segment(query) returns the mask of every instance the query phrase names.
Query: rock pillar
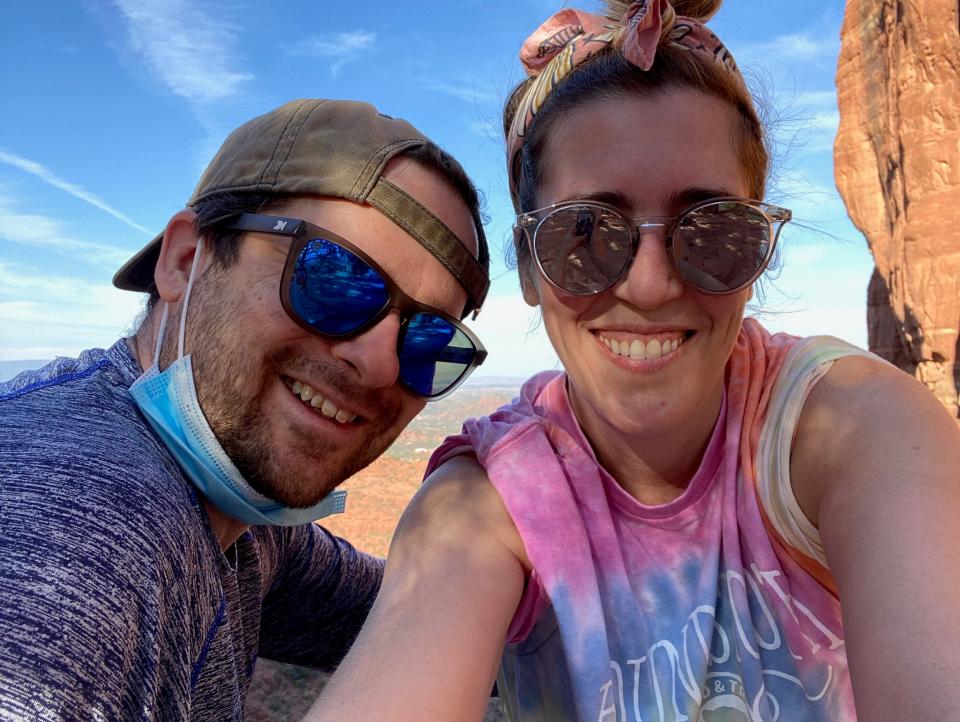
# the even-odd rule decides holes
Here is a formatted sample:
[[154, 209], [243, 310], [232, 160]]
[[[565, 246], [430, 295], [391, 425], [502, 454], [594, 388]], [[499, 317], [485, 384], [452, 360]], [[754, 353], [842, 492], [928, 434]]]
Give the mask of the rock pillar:
[[840, 123], [834, 150], [836, 183], [854, 224], [865, 234], [876, 264], [868, 293], [868, 340], [870, 349], [917, 377], [958, 417], [960, 310], [960, 11], [957, 0], [847, 0], [837, 76]]

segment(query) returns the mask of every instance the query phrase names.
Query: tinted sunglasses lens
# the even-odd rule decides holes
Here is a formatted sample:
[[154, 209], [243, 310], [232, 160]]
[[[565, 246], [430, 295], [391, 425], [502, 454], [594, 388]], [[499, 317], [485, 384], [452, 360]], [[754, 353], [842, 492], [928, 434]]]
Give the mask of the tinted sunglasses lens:
[[389, 294], [384, 279], [363, 260], [345, 248], [331, 241], [321, 238], [308, 241], [298, 255], [290, 277], [288, 292], [290, 307], [299, 318], [320, 333], [335, 336], [350, 334], [376, 316], [388, 302]]
[[772, 245], [772, 231], [770, 222], [760, 210], [740, 202], [719, 201], [698, 208], [682, 217], [674, 233], [673, 250], [678, 268], [686, 280], [701, 290], [711, 293], [729, 293], [740, 289], [753, 280], [766, 265]]
[[400, 378], [409, 389], [425, 397], [438, 396], [457, 384], [470, 369], [476, 356], [477, 349], [469, 337], [460, 329], [448, 320], [430, 313], [418, 313], [410, 318], [398, 353], [400, 364]]
[[534, 232], [534, 252], [545, 275], [557, 286], [573, 294], [591, 294], [607, 288], [618, 278], [629, 263], [631, 255], [631, 231], [622, 218], [612, 212], [597, 207], [572, 205], [553, 211], [542, 220]]

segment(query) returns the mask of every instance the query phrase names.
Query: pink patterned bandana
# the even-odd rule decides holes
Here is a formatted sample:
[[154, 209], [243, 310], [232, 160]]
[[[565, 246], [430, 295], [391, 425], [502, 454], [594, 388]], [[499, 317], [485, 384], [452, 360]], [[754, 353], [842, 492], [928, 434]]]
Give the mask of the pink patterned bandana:
[[671, 46], [702, 53], [719, 62], [742, 82], [742, 77], [731, 54], [713, 32], [697, 19], [677, 15], [669, 0], [638, 0], [630, 5], [618, 23], [603, 16], [572, 9], [564, 9], [553, 15], [531, 34], [521, 48], [520, 59], [529, 77], [535, 78], [520, 101], [507, 138], [507, 152], [511, 191], [515, 192], [514, 160], [523, 143], [523, 137], [534, 117], [554, 88], [577, 66], [610, 45], [617, 46], [627, 60], [644, 71], [651, 69], [661, 38]]

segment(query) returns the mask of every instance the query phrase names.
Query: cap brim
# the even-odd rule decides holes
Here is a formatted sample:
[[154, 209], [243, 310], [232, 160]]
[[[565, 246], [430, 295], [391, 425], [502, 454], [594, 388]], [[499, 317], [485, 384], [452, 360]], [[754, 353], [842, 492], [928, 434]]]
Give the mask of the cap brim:
[[149, 292], [155, 284], [154, 278], [155, 270], [159, 257], [163, 233], [160, 233], [148, 244], [123, 265], [116, 273], [113, 278], [113, 285], [122, 290], [141, 292]]

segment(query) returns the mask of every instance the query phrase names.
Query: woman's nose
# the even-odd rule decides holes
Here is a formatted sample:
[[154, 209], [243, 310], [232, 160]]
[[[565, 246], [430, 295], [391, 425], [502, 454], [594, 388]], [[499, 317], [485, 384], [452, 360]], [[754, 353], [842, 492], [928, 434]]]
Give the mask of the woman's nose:
[[639, 226], [639, 241], [637, 250], [631, 266], [624, 277], [614, 288], [614, 292], [617, 297], [641, 309], [651, 309], [656, 308], [682, 295], [683, 291], [683, 282], [672, 264], [666, 242], [666, 227], [662, 224], [654, 223]]

